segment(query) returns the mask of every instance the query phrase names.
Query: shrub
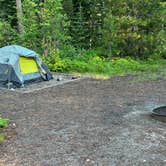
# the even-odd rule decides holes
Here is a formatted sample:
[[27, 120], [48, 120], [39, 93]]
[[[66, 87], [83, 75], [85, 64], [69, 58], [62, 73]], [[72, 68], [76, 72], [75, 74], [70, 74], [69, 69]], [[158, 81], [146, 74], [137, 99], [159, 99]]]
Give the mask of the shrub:
[[77, 73], [90, 73], [94, 74], [111, 76], [114, 75], [120, 75], [129, 74], [147, 71], [157, 71], [163, 67], [165, 64], [166, 66], [166, 61], [162, 59], [152, 58], [150, 58], [146, 61], [145, 61], [138, 59], [133, 59], [129, 57], [125, 58], [112, 58], [112, 59], [101, 57], [97, 54], [97, 52], [93, 50], [89, 51], [85, 51], [79, 52], [73, 57], [75, 58], [67, 57], [62, 57], [60, 56], [60, 52], [57, 50], [53, 51], [50, 56], [45, 59], [44, 59], [52, 71], [58, 72]]

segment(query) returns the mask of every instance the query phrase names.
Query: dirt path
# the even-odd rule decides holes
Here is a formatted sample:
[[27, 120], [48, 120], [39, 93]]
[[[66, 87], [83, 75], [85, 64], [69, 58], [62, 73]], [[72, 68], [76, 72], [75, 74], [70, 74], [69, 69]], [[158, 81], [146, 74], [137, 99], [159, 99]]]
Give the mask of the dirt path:
[[15, 130], [17, 137], [11, 138], [0, 146], [0, 166], [87, 166], [135, 166], [139, 165], [155, 166], [166, 165], [166, 123], [161, 122], [154, 119], [150, 116], [150, 112], [154, 107], [166, 104], [166, 81], [162, 80], [154, 81], [150, 81], [142, 83], [131, 83], [132, 77], [128, 76], [125, 77], [116, 77], [109, 80], [104, 80], [86, 79], [26, 94], [4, 91], [0, 91], [0, 115], [8, 118], [15, 122], [17, 126]]

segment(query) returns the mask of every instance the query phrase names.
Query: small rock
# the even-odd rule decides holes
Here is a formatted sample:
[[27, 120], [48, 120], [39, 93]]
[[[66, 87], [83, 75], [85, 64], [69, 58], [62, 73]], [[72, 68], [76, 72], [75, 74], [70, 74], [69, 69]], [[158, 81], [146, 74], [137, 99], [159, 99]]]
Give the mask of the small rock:
[[62, 81], [62, 77], [58, 77], [57, 80], [58, 81]]
[[86, 162], [90, 162], [90, 159], [86, 159]]
[[92, 164], [95, 164], [95, 161], [91, 161]]
[[11, 136], [7, 136], [8, 140], [9, 139], [13, 138]]
[[72, 76], [71, 79], [77, 79], [77, 77], [76, 76]]
[[12, 127], [15, 128], [16, 128], [16, 124], [14, 123], [12, 123]]

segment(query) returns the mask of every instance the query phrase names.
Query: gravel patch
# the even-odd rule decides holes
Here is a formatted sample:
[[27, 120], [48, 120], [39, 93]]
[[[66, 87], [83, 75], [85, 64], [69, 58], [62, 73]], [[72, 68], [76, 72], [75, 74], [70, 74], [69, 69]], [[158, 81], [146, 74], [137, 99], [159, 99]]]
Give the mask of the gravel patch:
[[47, 88], [50, 88], [55, 86], [60, 85], [71, 82], [85, 78], [83, 77], [75, 76], [73, 75], [63, 74], [59, 74], [53, 73], [53, 78], [55, 78], [49, 81], [36, 82], [28, 84], [21, 88], [11, 89], [6, 89], [5, 87], [5, 90], [14, 91], [24, 93], [28, 93], [40, 90]]
[[71, 82], [67, 84], [63, 84], [33, 91], [27, 91], [27, 93], [21, 93], [10, 91], [0, 90], [0, 100], [1, 116], [11, 119], [11, 123], [15, 123], [14, 133], [14, 137], [7, 139], [4, 143], [0, 145], [0, 166], [74, 166], [138, 166], [142, 165], [149, 166], [166, 166], [166, 123], [155, 119], [151, 115], [151, 111], [156, 107], [164, 105], [166, 100], [166, 81], [162, 80], [141, 82], [132, 83], [133, 76], [127, 76], [123, 77], [115, 77], [108, 80], [94, 79], [86, 78]]

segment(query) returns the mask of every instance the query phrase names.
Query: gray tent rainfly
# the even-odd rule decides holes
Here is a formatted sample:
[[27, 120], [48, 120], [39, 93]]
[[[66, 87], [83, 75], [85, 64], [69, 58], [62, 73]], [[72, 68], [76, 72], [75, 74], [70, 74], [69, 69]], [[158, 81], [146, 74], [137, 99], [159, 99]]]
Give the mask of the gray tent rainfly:
[[45, 64], [42, 62], [37, 53], [29, 49], [20, 46], [14, 45], [10, 45], [12, 46], [7, 46], [0, 48], [0, 86], [7, 87], [8, 87], [9, 83], [12, 87], [23, 87], [26, 83], [35, 81], [40, 80], [48, 80], [46, 81], [53, 79], [53, 77], [51, 73]]

